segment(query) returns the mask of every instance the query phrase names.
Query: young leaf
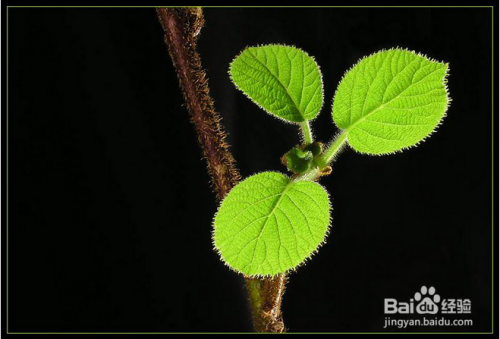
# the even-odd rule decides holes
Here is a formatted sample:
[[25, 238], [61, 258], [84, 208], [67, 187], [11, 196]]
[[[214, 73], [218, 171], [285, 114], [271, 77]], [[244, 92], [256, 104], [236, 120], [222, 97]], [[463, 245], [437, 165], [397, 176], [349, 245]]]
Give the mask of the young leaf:
[[214, 243], [224, 261], [233, 269], [248, 276], [270, 276], [285, 272], [298, 266], [311, 256], [324, 240], [330, 221], [330, 205], [327, 193], [319, 184], [309, 181], [292, 181], [283, 174], [274, 172], [265, 172], [250, 177], [238, 184], [223, 201], [214, 219]]
[[285, 155], [286, 159], [286, 164], [288, 168], [292, 171], [296, 173], [304, 173], [310, 169], [310, 165], [313, 159], [313, 153], [310, 151], [304, 151], [298, 148], [294, 148]]
[[339, 85], [334, 99], [333, 110], [333, 118], [338, 127], [347, 131], [348, 142], [356, 150], [362, 153], [375, 154], [385, 154], [397, 151], [416, 145], [432, 133], [445, 114], [449, 102], [446, 87], [447, 64], [434, 61], [416, 53], [400, 49], [393, 49], [379, 52], [364, 58], [348, 71]]
[[315, 118], [321, 109], [323, 102], [323, 90], [321, 74], [319, 69], [313, 58], [301, 50], [290, 46], [272, 45], [257, 47], [251, 47], [246, 49], [231, 63], [230, 70], [231, 79], [239, 89], [267, 112], [279, 118], [292, 122], [301, 122]]

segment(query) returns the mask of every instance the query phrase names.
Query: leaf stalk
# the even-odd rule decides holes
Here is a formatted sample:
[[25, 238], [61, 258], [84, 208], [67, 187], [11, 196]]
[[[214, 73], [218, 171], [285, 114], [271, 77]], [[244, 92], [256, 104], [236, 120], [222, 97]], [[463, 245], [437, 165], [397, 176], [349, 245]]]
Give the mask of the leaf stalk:
[[308, 120], [305, 121], [300, 123], [300, 127], [301, 127], [304, 144], [310, 144], [314, 142], [313, 136], [312, 134], [312, 130]]
[[329, 165], [335, 158], [337, 155], [342, 149], [344, 145], [347, 141], [347, 131], [343, 131], [343, 132], [337, 135], [320, 158], [320, 162], [325, 166]]

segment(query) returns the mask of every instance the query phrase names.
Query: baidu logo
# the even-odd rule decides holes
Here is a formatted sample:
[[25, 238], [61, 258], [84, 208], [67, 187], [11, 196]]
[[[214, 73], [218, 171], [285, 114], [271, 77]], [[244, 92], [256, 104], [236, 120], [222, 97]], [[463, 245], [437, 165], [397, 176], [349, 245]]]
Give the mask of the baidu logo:
[[431, 286], [428, 290], [426, 286], [422, 286], [420, 292], [416, 292], [414, 297], [415, 301], [420, 303], [416, 307], [417, 313], [422, 314], [434, 314], [438, 313], [439, 309], [439, 303], [441, 299], [439, 295], [436, 292], [435, 288]]
[[414, 298], [412, 298], [407, 302], [398, 302], [398, 300], [389, 298], [384, 299], [384, 314], [436, 314], [440, 312], [444, 314], [462, 314], [471, 313], [471, 299], [442, 299], [439, 294], [436, 293], [436, 289], [432, 286], [428, 288], [426, 286], [422, 286], [420, 290], [414, 294]]

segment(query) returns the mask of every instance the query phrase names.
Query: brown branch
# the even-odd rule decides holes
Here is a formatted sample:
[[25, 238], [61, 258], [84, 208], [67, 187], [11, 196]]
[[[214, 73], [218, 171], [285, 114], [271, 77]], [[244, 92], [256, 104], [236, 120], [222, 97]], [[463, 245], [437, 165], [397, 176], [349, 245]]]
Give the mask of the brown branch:
[[200, 145], [203, 150], [203, 154], [207, 162], [208, 171], [211, 177], [213, 185], [219, 199], [222, 199], [239, 180], [239, 175], [234, 166], [234, 160], [225, 141], [226, 136], [220, 123], [220, 115], [215, 111], [213, 101], [210, 96], [205, 73], [202, 68], [199, 56], [195, 49], [197, 37], [204, 23], [201, 8], [158, 8], [157, 12], [165, 34], [165, 40], [179, 79], [179, 83], [186, 101], [191, 120], [196, 129]]
[[[177, 73], [179, 83], [185, 99], [192, 123], [194, 124], [212, 182], [215, 191], [218, 199], [222, 200], [237, 183], [240, 178], [233, 158], [225, 141], [226, 135], [220, 123], [221, 119], [219, 113], [215, 111], [214, 103], [209, 94], [209, 90], [205, 72], [202, 68], [200, 58], [196, 50], [197, 38], [204, 23], [202, 8], [157, 8], [158, 17], [164, 31], [166, 44]], [[260, 279], [254, 278], [245, 278], [246, 285], [252, 309], [253, 322], [255, 331], [260, 332], [285, 332], [281, 311], [281, 301], [285, 288], [286, 278], [284, 274], [273, 278]]]
[[281, 311], [281, 304], [287, 279], [285, 273], [272, 278], [267, 278], [263, 279], [246, 277], [245, 282], [247, 288], [252, 309], [253, 324], [256, 332], [271, 332], [280, 333], [285, 332], [285, 328]]

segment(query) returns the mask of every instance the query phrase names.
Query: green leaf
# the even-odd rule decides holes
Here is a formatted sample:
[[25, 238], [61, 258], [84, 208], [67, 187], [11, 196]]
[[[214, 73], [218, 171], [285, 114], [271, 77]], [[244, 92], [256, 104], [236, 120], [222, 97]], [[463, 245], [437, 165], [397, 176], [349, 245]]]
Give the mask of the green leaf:
[[347, 131], [348, 142], [356, 150], [362, 153], [375, 154], [385, 154], [390, 153], [414, 146], [431, 134], [444, 116], [449, 102], [446, 85], [446, 77], [449, 65], [434, 61], [416, 53], [400, 49], [393, 49], [378, 52], [363, 59], [347, 72], [340, 84], [335, 95], [333, 107], [333, 118], [338, 127]]
[[271, 276], [291, 270], [299, 265], [312, 255], [325, 239], [330, 220], [330, 205], [327, 193], [319, 184], [309, 181], [292, 181], [283, 174], [274, 172], [265, 172], [250, 177], [238, 184], [223, 201], [215, 217], [214, 224], [214, 243], [224, 261], [234, 270], [249, 276]]
[[301, 50], [294, 47], [277, 45], [269, 45], [258, 47], [252, 47], [245, 49], [230, 65], [230, 75], [237, 88], [239, 89], [267, 112], [279, 118], [292, 122], [301, 122], [315, 118], [321, 109], [323, 102], [323, 90], [321, 74], [319, 69], [313, 58]]

